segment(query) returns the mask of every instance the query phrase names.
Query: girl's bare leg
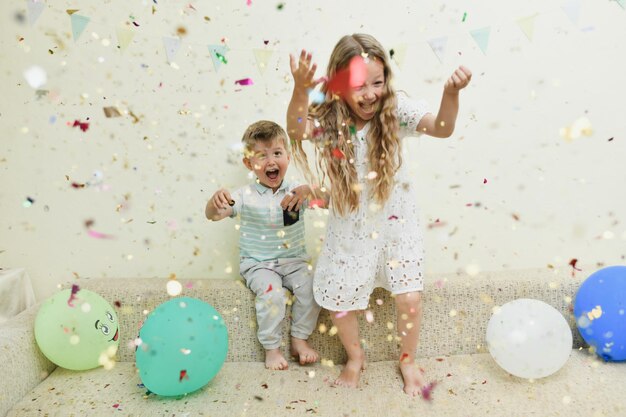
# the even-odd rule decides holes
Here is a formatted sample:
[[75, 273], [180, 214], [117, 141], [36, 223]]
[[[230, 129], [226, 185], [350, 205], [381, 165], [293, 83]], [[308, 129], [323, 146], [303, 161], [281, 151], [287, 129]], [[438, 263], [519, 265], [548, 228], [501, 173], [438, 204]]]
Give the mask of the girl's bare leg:
[[333, 385], [354, 388], [358, 386], [361, 370], [365, 369], [365, 354], [360, 345], [358, 323], [355, 310], [344, 313], [330, 312], [333, 324], [338, 330], [339, 337], [347, 353], [348, 359], [346, 364], [340, 374], [340, 375]]
[[421, 292], [411, 292], [396, 296], [397, 322], [398, 335], [401, 341], [400, 358], [400, 362], [399, 366], [404, 382], [404, 392], [412, 396], [417, 396], [422, 390], [427, 388], [425, 381], [418, 367], [415, 362], [415, 354], [419, 340], [419, 332], [421, 324], [422, 312]]

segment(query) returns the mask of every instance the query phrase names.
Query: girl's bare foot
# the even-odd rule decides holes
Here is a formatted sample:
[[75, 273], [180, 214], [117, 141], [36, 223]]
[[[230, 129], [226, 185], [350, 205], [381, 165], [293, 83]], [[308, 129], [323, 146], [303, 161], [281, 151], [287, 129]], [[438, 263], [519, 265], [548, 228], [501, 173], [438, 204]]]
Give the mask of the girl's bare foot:
[[430, 400], [430, 393], [435, 385], [431, 384], [427, 385], [417, 365], [412, 361], [401, 361], [399, 366], [404, 382], [404, 392], [409, 395], [415, 397], [421, 393], [425, 400]]
[[319, 359], [319, 355], [315, 350], [311, 348], [307, 341], [299, 338], [291, 337], [291, 355], [297, 359], [301, 365], [303, 365], [317, 362]]
[[279, 349], [266, 349], [265, 368], [273, 370], [286, 370], [288, 367], [288, 363], [284, 357]]
[[361, 350], [360, 354], [353, 358], [349, 358], [346, 364], [340, 374], [337, 380], [334, 381], [334, 385], [344, 387], [350, 388], [354, 388], [358, 387], [359, 378], [362, 370], [365, 370], [366, 366], [365, 361], [365, 353]]

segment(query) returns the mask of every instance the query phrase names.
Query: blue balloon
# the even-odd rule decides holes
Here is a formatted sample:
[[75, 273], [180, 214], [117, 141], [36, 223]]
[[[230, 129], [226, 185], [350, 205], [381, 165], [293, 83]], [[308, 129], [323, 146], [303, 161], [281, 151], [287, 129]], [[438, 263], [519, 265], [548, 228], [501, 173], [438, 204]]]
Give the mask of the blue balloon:
[[584, 340], [595, 349], [596, 353], [606, 361], [626, 361], [626, 266], [612, 266], [597, 271], [591, 275], [583, 282], [578, 291], [574, 303], [574, 313], [579, 331]]
[[150, 313], [140, 330], [139, 337], [141, 341], [136, 350], [136, 363], [142, 382], [149, 391], [162, 396], [178, 396], [188, 394], [205, 386], [220, 370], [226, 358], [228, 349], [228, 333], [222, 316], [211, 306], [205, 302], [194, 298], [183, 297], [172, 299], [160, 305]]

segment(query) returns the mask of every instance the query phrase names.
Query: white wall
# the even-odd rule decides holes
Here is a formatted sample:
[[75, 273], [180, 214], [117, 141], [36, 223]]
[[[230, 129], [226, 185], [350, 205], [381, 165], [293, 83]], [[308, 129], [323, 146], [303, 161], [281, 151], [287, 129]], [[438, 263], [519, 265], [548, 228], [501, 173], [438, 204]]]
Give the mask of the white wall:
[[[565, 269], [574, 257], [585, 273], [602, 265], [623, 264], [626, 252], [625, 119], [626, 11], [615, 1], [569, 3], [550, 1], [506, 2], [491, 0], [476, 2], [287, 1], [279, 11], [279, 1], [219, 1], [76, 1], [48, 1], [35, 24], [28, 24], [27, 2], [2, 2], [0, 135], [0, 267], [26, 267], [40, 299], [52, 293], [59, 283], [92, 276], [121, 277], [236, 278], [238, 271], [237, 233], [232, 219], [210, 224], [203, 216], [205, 202], [219, 186], [234, 188], [249, 180], [235, 148], [247, 124], [264, 117], [282, 123], [292, 87], [287, 55], [305, 48], [313, 51], [322, 75], [330, 52], [341, 35], [357, 32], [371, 33], [398, 55], [406, 47], [404, 61], [394, 65], [396, 86], [437, 106], [445, 78], [462, 62], [474, 71], [473, 83], [463, 92], [456, 132], [451, 139], [407, 138], [404, 151], [419, 193], [427, 252], [427, 273], [553, 266]], [[168, 64], [162, 38], [175, 36], [179, 25], [187, 30], [173, 65]], [[308, 224], [310, 253], [316, 255], [322, 230], [323, 213], [311, 213]], [[23, 72], [35, 64], [47, 72], [47, 82], [39, 95], [26, 81]], [[566, 140], [559, 132], [586, 116], [593, 134]], [[91, 19], [79, 39], [74, 42], [67, 8]], [[228, 46], [227, 61], [216, 72], [207, 45], [219, 45], [224, 37]], [[125, 50], [118, 49], [117, 27], [133, 20], [140, 26], [127, 26], [135, 36]], [[483, 54], [469, 31], [491, 27], [487, 51]], [[265, 73], [261, 75], [254, 56], [254, 49], [274, 50]], [[441, 63], [426, 41], [447, 36], [447, 45]], [[535, 15], [532, 41], [521, 30], [517, 20]], [[94, 220], [92, 230], [110, 235], [111, 239], [90, 238], [84, 222]], [[105, 118], [105, 106], [117, 106], [124, 115], [119, 118]], [[89, 118], [90, 125], [86, 133], [67, 124]], [[253, 78], [253, 86], [237, 86], [234, 80]], [[71, 182], [91, 183], [83, 189], [72, 188]], [[23, 205], [28, 196], [35, 201], [29, 208]], [[577, 3], [581, 10], [577, 21], [573, 15]]]

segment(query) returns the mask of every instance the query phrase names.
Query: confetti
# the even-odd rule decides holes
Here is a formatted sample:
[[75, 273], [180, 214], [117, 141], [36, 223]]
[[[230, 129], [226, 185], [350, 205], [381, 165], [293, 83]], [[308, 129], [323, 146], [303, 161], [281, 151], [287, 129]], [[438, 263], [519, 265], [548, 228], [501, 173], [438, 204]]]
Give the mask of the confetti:
[[331, 93], [335, 93], [341, 95], [349, 94], [352, 88], [360, 86], [364, 83], [367, 75], [367, 67], [364, 59], [360, 56], [355, 56], [350, 62], [347, 67], [337, 72], [331, 79], [327, 81], [327, 90]]
[[269, 285], [266, 291], [265, 290], [265, 294], [266, 294], [273, 290], [272, 285], [273, 284], [269, 284]]
[[27, 82], [33, 89], [38, 89], [47, 83], [47, 75], [44, 69], [38, 66], [32, 66], [25, 70], [23, 74]]
[[276, 6], [278, 10], [282, 10], [284, 8], [285, 4], [284, 3], [280, 3]]
[[91, 230], [88, 230], [88, 235], [91, 237], [99, 239], [113, 239], [113, 235], [109, 235], [95, 231]]
[[103, 110], [107, 118], [117, 117], [121, 117], [122, 116], [118, 109], [115, 107], [103, 107]]
[[427, 401], [432, 401], [432, 393], [436, 385], [436, 384], [435, 380], [421, 389], [422, 398]]
[[32, 206], [35, 201], [35, 200], [30, 197], [26, 197], [26, 200], [22, 203], [23, 207], [27, 208]]
[[215, 54], [220, 61], [225, 64], [227, 64], [227, 60], [226, 60], [225, 56], [224, 56], [217, 52], [215, 52]]
[[392, 215], [388, 217], [388, 220], [396, 220], [399, 218], [397, 217], [398, 216]]
[[76, 299], [76, 295], [80, 288], [78, 285], [74, 284], [72, 286], [70, 297], [67, 302], [68, 306], [73, 307], [74, 307], [73, 302]]
[[346, 157], [344, 153], [338, 148], [334, 148], [332, 151], [333, 158], [334, 157], [340, 159], [345, 159]]
[[464, 12], [462, 20], [462, 22], [465, 22], [466, 21], [467, 13], [468, 12]]
[[324, 208], [325, 206], [325, 201], [322, 199], [314, 199], [309, 202], [309, 208]]
[[179, 378], [179, 382], [182, 382], [183, 379], [185, 379], [189, 380], [189, 377], [186, 370], [181, 370], [180, 373]]
[[335, 316], [336, 318], [340, 318], [345, 317], [348, 313], [348, 311], [341, 311], [343, 312], [338, 312]]
[[250, 78], [244, 78], [246, 79], [242, 79], [235, 81], [235, 84], [242, 85], [253, 85], [253, 80]]
[[572, 267], [573, 269], [571, 273], [572, 277], [576, 276], [575, 275], [575, 271], [582, 271], [582, 269], [577, 268], [576, 265], [578, 261], [578, 259], [574, 258], [572, 259], [571, 259], [568, 265]]
[[88, 130], [89, 126], [89, 122], [82, 122], [79, 120], [75, 120], [72, 125], [69, 121], [71, 127], [79, 127], [81, 131], [85, 132]]

